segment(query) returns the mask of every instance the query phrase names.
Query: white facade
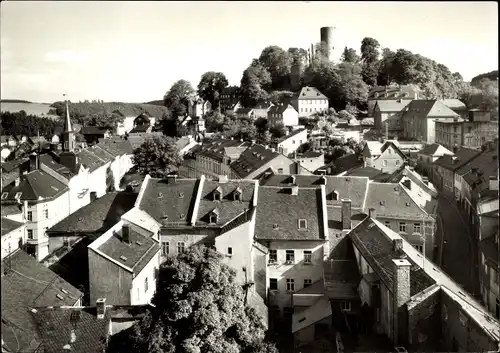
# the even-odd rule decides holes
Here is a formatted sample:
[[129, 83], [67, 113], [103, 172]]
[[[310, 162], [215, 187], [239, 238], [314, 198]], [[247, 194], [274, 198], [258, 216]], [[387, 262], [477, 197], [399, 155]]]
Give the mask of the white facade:
[[323, 98], [321, 99], [300, 99], [296, 100], [296, 103], [298, 110], [299, 117], [307, 117], [317, 113], [323, 112], [327, 112], [329, 108], [329, 103], [327, 98]]
[[[123, 122], [118, 124], [117, 129], [117, 135], [124, 135], [129, 132], [134, 128], [134, 122], [137, 117], [138, 116], [129, 116], [124, 118]], [[156, 118], [154, 117], [149, 117], [151, 126], [154, 126], [156, 122]]]
[[286, 156], [297, 151], [297, 150], [303, 143], [307, 142], [307, 130], [304, 130], [287, 137], [282, 141], [278, 143], [278, 152]]
[[275, 126], [280, 123], [287, 127], [299, 126], [299, 114], [291, 104], [288, 104], [287, 108], [283, 112], [279, 113], [274, 111], [276, 109], [271, 109], [268, 113], [268, 120], [271, 127]]
[[325, 161], [324, 154], [319, 155], [321, 156], [315, 157], [299, 157], [295, 158], [295, 161], [299, 162], [302, 167], [308, 170], [313, 172], [318, 169], [325, 165]]
[[25, 224], [23, 224], [17, 228], [6, 234], [2, 235], [1, 240], [1, 258], [2, 260], [11, 253], [17, 250], [21, 244], [25, 244], [26, 234], [26, 229]]

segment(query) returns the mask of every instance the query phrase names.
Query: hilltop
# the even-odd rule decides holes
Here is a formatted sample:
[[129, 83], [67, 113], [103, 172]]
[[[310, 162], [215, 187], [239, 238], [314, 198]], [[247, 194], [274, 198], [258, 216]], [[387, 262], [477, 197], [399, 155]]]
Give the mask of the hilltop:
[[[100, 103], [90, 103], [86, 102], [80, 103], [75, 103], [71, 102], [69, 107], [71, 114], [75, 114], [81, 116], [86, 116], [92, 114], [103, 113], [109, 113], [118, 112], [125, 117], [132, 116], [137, 116], [143, 113], [149, 114], [150, 116], [160, 118], [169, 111], [166, 107], [157, 105], [141, 103], [106, 102]], [[64, 102], [55, 102], [50, 106], [55, 114], [60, 116], [64, 114], [65, 107]]]
[[1, 112], [7, 112], [16, 113], [21, 111], [25, 111], [27, 115], [31, 115], [41, 117], [53, 119], [57, 119], [58, 117], [50, 111], [50, 104], [34, 103], [30, 102], [21, 100], [2, 100], [0, 103], [0, 108]]
[[472, 86], [476, 86], [482, 79], [487, 79], [492, 81], [496, 81], [498, 78], [498, 70], [495, 70], [490, 72], [481, 74], [476, 76], [477, 77], [472, 78], [471, 83]]
[[32, 102], [24, 100], [16, 99], [1, 99], [0, 102], [3, 103], [32, 103]]

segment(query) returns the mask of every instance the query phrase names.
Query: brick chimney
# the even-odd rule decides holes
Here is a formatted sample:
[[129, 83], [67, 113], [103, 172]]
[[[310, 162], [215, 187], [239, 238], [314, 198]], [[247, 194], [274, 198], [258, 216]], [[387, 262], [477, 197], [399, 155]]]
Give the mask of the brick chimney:
[[392, 287], [393, 303], [392, 317], [393, 323], [393, 330], [392, 334], [394, 346], [398, 346], [401, 341], [400, 336], [403, 337], [406, 330], [404, 326], [406, 321], [400, 319], [402, 316], [402, 312], [404, 309], [404, 304], [410, 300], [410, 275], [411, 263], [405, 259], [393, 259], [393, 289]]
[[367, 211], [369, 211], [369, 217], [372, 219], [376, 219], [376, 210], [375, 208], [371, 208]]
[[394, 239], [393, 242], [393, 251], [396, 252], [403, 249], [403, 240], [401, 239]]
[[123, 224], [122, 229], [122, 238], [123, 242], [128, 243], [129, 245], [130, 241], [130, 226], [127, 224]]
[[344, 230], [348, 230], [352, 228], [351, 219], [351, 200], [347, 199], [343, 199], [342, 202], [341, 210], [342, 224], [342, 229]]
[[99, 319], [103, 319], [105, 315], [106, 309], [106, 299], [104, 298], [98, 298], [96, 301], [97, 318]]

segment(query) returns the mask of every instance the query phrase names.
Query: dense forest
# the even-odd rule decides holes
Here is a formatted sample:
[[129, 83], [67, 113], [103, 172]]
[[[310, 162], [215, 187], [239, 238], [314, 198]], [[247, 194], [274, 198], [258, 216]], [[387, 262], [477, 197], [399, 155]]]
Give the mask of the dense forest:
[[39, 135], [49, 139], [55, 134], [61, 131], [63, 125], [62, 121], [56, 121], [46, 118], [42, 118], [32, 115], [27, 115], [25, 111], [15, 112], [16, 113], [6, 112], [1, 112], [1, 135], [8, 135], [17, 136], [21, 135], [30, 137]]

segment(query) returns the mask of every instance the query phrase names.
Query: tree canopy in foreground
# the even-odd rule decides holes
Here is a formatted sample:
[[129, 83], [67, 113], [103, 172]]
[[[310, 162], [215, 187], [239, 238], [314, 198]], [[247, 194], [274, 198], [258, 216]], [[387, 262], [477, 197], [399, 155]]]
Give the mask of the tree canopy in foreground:
[[137, 169], [140, 174], [144, 175], [148, 174], [152, 177], [161, 178], [166, 176], [177, 169], [178, 165], [182, 164], [182, 158], [179, 153], [178, 149], [173, 138], [161, 135], [162, 136], [155, 136], [151, 139], [146, 140], [141, 146], [134, 151], [133, 159]]

